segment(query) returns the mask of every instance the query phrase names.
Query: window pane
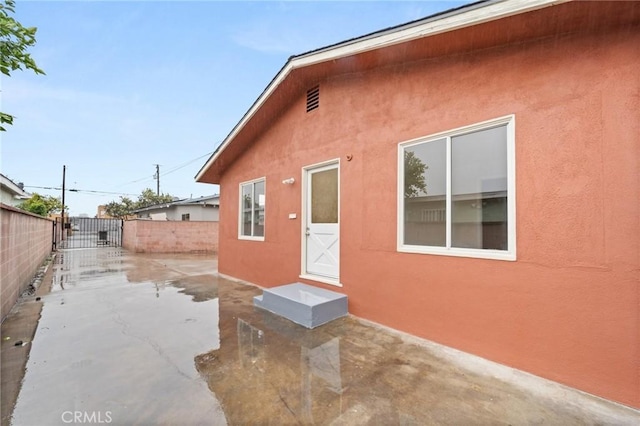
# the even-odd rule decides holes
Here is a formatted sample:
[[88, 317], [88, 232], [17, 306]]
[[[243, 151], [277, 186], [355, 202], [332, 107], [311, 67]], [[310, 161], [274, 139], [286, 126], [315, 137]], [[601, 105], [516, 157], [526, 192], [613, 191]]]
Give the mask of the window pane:
[[244, 236], [251, 236], [251, 217], [252, 213], [251, 209], [252, 201], [252, 184], [247, 184], [242, 186], [242, 217], [241, 234]]
[[329, 170], [311, 173], [311, 219], [312, 223], [338, 223], [338, 169], [334, 168]]
[[412, 245], [445, 246], [446, 242], [446, 140], [443, 139], [409, 147], [404, 150], [404, 244]]
[[261, 181], [254, 184], [254, 201], [253, 208], [254, 232], [253, 236], [264, 236], [264, 222], [265, 218], [264, 214], [265, 210], [265, 181]]
[[452, 161], [451, 177], [452, 181], [452, 247], [507, 250], [507, 139], [506, 126], [501, 126], [455, 137], [451, 139]]

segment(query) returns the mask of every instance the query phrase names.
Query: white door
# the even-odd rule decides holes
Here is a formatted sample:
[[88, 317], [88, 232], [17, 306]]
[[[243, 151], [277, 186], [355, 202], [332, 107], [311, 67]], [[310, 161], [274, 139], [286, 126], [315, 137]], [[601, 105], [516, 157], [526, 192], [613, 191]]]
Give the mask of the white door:
[[305, 235], [306, 273], [338, 280], [339, 274], [339, 173], [338, 163], [306, 170], [306, 202]]

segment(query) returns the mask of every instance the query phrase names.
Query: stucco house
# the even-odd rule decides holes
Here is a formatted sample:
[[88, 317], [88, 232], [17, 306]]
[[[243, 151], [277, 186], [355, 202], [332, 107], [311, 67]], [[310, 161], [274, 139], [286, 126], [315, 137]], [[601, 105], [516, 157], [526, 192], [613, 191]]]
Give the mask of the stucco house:
[[220, 184], [219, 273], [265, 287], [301, 282], [347, 294], [351, 314], [640, 409], [640, 179], [640, 2], [517, 0], [478, 2], [430, 17], [291, 57], [198, 173], [196, 181]]
[[16, 183], [0, 173], [0, 202], [10, 206], [16, 206], [21, 203], [25, 200], [31, 197], [32, 195], [25, 191], [22, 183]]
[[138, 218], [149, 219], [175, 221], [219, 221], [219, 195], [214, 195], [178, 200], [173, 202], [161, 204], [135, 210], [133, 212]]

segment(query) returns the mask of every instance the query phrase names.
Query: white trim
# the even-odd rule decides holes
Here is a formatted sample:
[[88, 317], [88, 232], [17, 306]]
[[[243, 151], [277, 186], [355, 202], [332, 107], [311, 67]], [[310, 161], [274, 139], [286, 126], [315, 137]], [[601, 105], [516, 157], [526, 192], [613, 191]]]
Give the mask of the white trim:
[[[237, 217], [238, 223], [238, 240], [260, 241], [264, 241], [266, 233], [266, 199], [267, 189], [266, 176], [261, 177], [247, 181], [241, 182], [238, 185], [239, 194], [238, 205], [238, 213]], [[264, 213], [265, 217], [265, 222], [263, 236], [247, 236], [242, 234], [242, 224], [243, 226], [242, 217], [243, 209], [242, 188], [244, 185], [253, 184], [264, 181], [265, 205]], [[252, 233], [253, 235], [253, 228]]]
[[422, 21], [410, 23], [400, 28], [395, 28], [381, 34], [377, 33], [306, 54], [291, 58], [279, 72], [242, 118], [236, 125], [218, 148], [196, 175], [195, 180], [199, 181], [206, 172], [277, 88], [288, 76], [293, 70], [322, 62], [326, 62], [357, 54], [443, 33], [524, 13], [567, 2], [572, 0], [505, 0], [469, 8], [447, 14]]
[[485, 259], [512, 261], [517, 260], [514, 254], [508, 251], [481, 249], [475, 249], [453, 248], [426, 246], [415, 246], [407, 245], [398, 247], [398, 252], [407, 253], [438, 255], [456, 257], [461, 257]]
[[0, 187], [6, 192], [11, 193], [12, 197], [16, 199], [26, 199], [31, 198], [31, 194], [21, 188], [14, 182], [12, 180], [1, 174], [0, 175]]
[[507, 187], [508, 195], [507, 200], [508, 218], [509, 222], [507, 227], [508, 237], [508, 243], [509, 251], [512, 256], [512, 260], [517, 260], [516, 218], [516, 134], [515, 130], [516, 124], [515, 115], [511, 115], [512, 118], [507, 126], [507, 172], [508, 180]]
[[335, 164], [340, 164], [340, 158], [338, 157], [336, 158], [335, 158], [317, 163], [302, 167], [303, 171], [312, 169], [316, 169], [321, 167], [328, 166]]
[[421, 21], [409, 23], [399, 28], [393, 28], [387, 31], [378, 32], [333, 46], [306, 54], [295, 56], [289, 63], [292, 69], [299, 68], [323, 62], [327, 62], [349, 56], [383, 48], [402, 43], [496, 20], [567, 2], [573, 0], [503, 0], [468, 8], [432, 18], [428, 17]]
[[[515, 198], [516, 194], [515, 143], [515, 116], [514, 114], [493, 119], [402, 142], [398, 144], [397, 168], [398, 172], [397, 203], [397, 251], [399, 252], [476, 258], [513, 261], [517, 260], [516, 253], [516, 205]], [[445, 247], [410, 245], [404, 245], [404, 150], [409, 147], [446, 138], [447, 142], [446, 160], [447, 164], [446, 187], [446, 194], [451, 194], [451, 156], [450, 137], [461, 135], [505, 125], [507, 137], [507, 250], [472, 249], [451, 247], [451, 227], [452, 201], [450, 196], [446, 196], [446, 238]]]
[[265, 238], [263, 237], [259, 237], [245, 236], [239, 235], [238, 238], [239, 240], [256, 241], [265, 241]]
[[301, 212], [302, 217], [300, 237], [301, 241], [301, 273], [299, 277], [342, 287], [339, 281], [340, 273], [340, 259], [338, 259], [339, 263], [338, 270], [338, 277], [335, 279], [307, 273], [306, 267], [307, 263], [306, 238], [306, 229], [308, 218], [308, 175], [309, 171], [325, 168], [328, 169], [335, 165], [338, 170], [338, 225], [339, 243], [341, 243], [340, 218], [341, 200], [341, 195], [340, 184], [341, 180], [340, 165], [340, 157], [302, 167], [301, 172], [302, 179]]
[[[451, 194], [452, 182], [452, 172], [446, 173], [446, 192], [445, 196], [446, 210], [446, 236], [445, 247], [451, 247], [452, 241], [452, 235], [451, 228], [453, 227], [448, 225], [452, 223], [452, 197], [448, 195]], [[451, 143], [446, 142], [446, 170], [450, 171], [451, 166], [452, 162], [452, 154]]]

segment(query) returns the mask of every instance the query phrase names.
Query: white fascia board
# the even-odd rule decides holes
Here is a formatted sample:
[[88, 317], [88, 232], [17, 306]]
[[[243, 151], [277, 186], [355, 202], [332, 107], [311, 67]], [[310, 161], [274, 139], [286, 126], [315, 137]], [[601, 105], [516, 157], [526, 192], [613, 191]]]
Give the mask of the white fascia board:
[[5, 175], [0, 175], [0, 185], [7, 191], [18, 197], [22, 197], [29, 198], [31, 197], [30, 193], [22, 189], [15, 183], [10, 179], [4, 176]]
[[568, 2], [573, 0], [503, 0], [467, 10], [455, 11], [450, 15], [428, 19], [421, 23], [417, 22], [411, 23], [404, 28], [393, 29], [383, 34], [377, 33], [314, 52], [296, 57], [291, 62], [292, 68], [297, 68], [337, 59], [406, 42], [500, 19], [554, 5]]
[[288, 75], [295, 69], [300, 68], [398, 44], [417, 39], [439, 34], [532, 11], [574, 0], [503, 0], [482, 5], [465, 10], [455, 11], [450, 15], [439, 16], [420, 22], [409, 23], [403, 28], [392, 29], [382, 34], [377, 33], [306, 54], [292, 57], [279, 72], [241, 120], [224, 140], [221, 145], [196, 175], [195, 180], [199, 179], [220, 155]]
[[203, 205], [203, 203], [208, 205], [212, 205], [213, 204], [207, 202], [209, 201], [218, 200], [220, 196], [216, 195], [212, 195], [214, 196], [206, 196], [195, 198], [182, 200], [174, 202], [173, 205], [178, 205], [182, 206], [187, 205]]

